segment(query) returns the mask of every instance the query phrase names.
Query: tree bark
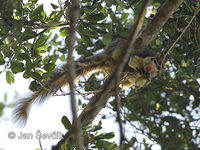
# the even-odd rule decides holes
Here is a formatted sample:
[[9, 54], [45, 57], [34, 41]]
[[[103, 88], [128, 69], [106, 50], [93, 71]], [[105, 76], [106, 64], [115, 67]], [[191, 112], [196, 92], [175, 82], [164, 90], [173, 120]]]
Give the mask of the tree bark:
[[142, 52], [149, 44], [158, 33], [161, 28], [166, 22], [170, 17], [177, 9], [183, 1], [184, 0], [166, 0], [162, 6], [161, 6], [156, 14], [152, 19], [148, 25], [146, 27], [139, 38], [137, 39], [141, 39], [143, 40], [138, 40], [138, 42], [136, 42], [134, 48], [135, 46], [136, 53]]

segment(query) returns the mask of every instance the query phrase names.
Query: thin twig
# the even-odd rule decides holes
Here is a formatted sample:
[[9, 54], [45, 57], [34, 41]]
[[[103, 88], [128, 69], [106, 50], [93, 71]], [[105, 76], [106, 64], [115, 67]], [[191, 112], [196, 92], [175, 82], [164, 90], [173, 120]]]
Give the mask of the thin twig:
[[[87, 24], [88, 27], [91, 28], [95, 32], [99, 34], [102, 34], [100, 35], [101, 36], [101, 35], [104, 35], [107, 34], [109, 32], [104, 31], [95, 27], [96, 27], [88, 23], [84, 23]], [[127, 36], [119, 33], [114, 33], [114, 34], [112, 34], [112, 37], [114, 37], [114, 38], [122, 38], [122, 39], [127, 39]], [[98, 36], [99, 36], [99, 35]]]
[[119, 97], [119, 87], [116, 81], [115, 94], [116, 99], [115, 102], [115, 106], [117, 114], [116, 119], [117, 117], [117, 121], [119, 125], [120, 133], [120, 149], [123, 150], [123, 142], [125, 139], [125, 134], [124, 136], [122, 121], [120, 113], [121, 115], [120, 107], [121, 109], [121, 101]]
[[[81, 93], [82, 92], [74, 93], [74, 95], [80, 95], [85, 96], [93, 94], [99, 94], [97, 93], [101, 92], [101, 90], [96, 90], [96, 91]], [[69, 93], [67, 93], [63, 91], [62, 92], [61, 94], [57, 94], [57, 93], [52, 96], [64, 96], [71, 95], [70, 91]]]
[[140, 37], [142, 40], [142, 41], [135, 45], [135, 48], [136, 52], [140, 52], [143, 49], [147, 47], [152, 40], [158, 33], [160, 30], [160, 29], [166, 22], [172, 14], [176, 11], [178, 7], [183, 1], [184, 0], [166, 0], [163, 4], [159, 9], [155, 16], [152, 19], [143, 31]]
[[194, 19], [199, 12], [200, 10], [200, 6], [194, 13], [194, 14], [187, 25], [179, 36], [167, 51], [164, 56], [162, 61], [162, 65], [161, 65], [162, 67], [166, 58], [169, 53], [170, 52], [171, 52], [173, 48], [183, 35], [185, 32], [187, 30]]
[[41, 138], [39, 138], [39, 145], [41, 150], [43, 150], [43, 148], [41, 142]]

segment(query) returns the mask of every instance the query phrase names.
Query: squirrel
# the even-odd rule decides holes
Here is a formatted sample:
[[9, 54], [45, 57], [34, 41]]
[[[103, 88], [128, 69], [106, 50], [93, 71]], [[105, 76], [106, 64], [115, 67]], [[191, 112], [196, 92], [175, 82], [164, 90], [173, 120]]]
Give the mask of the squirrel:
[[[87, 76], [94, 73], [99, 72], [104, 72], [105, 76], [109, 76], [112, 72], [114, 67], [122, 52], [122, 45], [127, 41], [124, 39], [117, 39], [108, 46], [100, 53], [87, 57], [81, 57], [75, 61], [75, 79], [74, 77], [75, 82], [79, 81], [81, 76]], [[121, 81], [119, 87], [124, 90], [133, 86], [142, 87], [148, 85], [151, 81], [153, 79], [158, 75], [159, 68], [157, 62], [157, 57], [159, 56], [147, 54], [146, 55], [144, 51], [143, 54], [135, 54], [131, 56], [127, 64], [122, 73]], [[67, 74], [68, 70], [68, 64], [64, 64], [60, 70], [55, 70], [52, 76], [48, 82], [39, 90], [35, 92], [31, 95], [27, 97], [21, 99], [17, 102], [13, 113], [14, 117], [14, 122], [19, 122], [25, 125], [27, 121], [28, 116], [32, 103], [43, 103], [47, 98], [55, 93], [62, 87], [68, 85], [68, 78]]]

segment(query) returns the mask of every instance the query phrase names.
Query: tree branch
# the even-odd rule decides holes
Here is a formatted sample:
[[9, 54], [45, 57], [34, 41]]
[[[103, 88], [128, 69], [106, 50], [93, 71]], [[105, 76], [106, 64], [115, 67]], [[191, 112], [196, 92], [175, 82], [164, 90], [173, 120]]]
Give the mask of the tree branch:
[[194, 13], [194, 14], [185, 28], [184, 28], [182, 32], [175, 41], [170, 47], [165, 54], [162, 61], [162, 65], [163, 65], [166, 58], [169, 53], [170, 52], [171, 52], [173, 48], [183, 35], [185, 32], [189, 27], [196, 16], [199, 12], [200, 10], [200, 6]]
[[[112, 88], [113, 82], [114, 84], [114, 79], [115, 75], [122, 70], [131, 53], [134, 53], [143, 52], [145, 47], [151, 42], [153, 38], [168, 19], [183, 1], [184, 0], [167, 0], [162, 6], [154, 17], [144, 30], [140, 37], [137, 38], [138, 34], [139, 31], [143, 22], [144, 17], [145, 13], [146, 5], [149, 1], [145, 1], [144, 7], [141, 10], [138, 17], [137, 21], [134, 26], [133, 31], [129, 37], [127, 41], [122, 48], [124, 51], [120, 57], [121, 58], [118, 62], [113, 72], [107, 80], [102, 87], [102, 91], [98, 94], [93, 97], [92, 97], [90, 101], [86, 107], [80, 115], [78, 119], [81, 123], [81, 125], [92, 121], [100, 111], [106, 104], [108, 99], [113, 95], [114, 95], [114, 88]], [[74, 126], [72, 129], [68, 131], [61, 141], [58, 142], [57, 146], [55, 146], [53, 150], [57, 150], [60, 149], [61, 145], [65, 144], [65, 141], [71, 136], [74, 131]]]
[[159, 9], [157, 13], [152, 19], [148, 25], [146, 27], [139, 38], [143, 40], [139, 40], [134, 46], [135, 49], [137, 53], [142, 52], [149, 44], [152, 40], [158, 33], [161, 28], [175, 11], [178, 7], [183, 1], [184, 0], [166, 0], [162, 6]]
[[78, 0], [72, 0], [72, 5], [70, 9], [70, 30], [69, 35], [66, 39], [66, 46], [68, 46], [68, 53], [67, 64], [69, 64], [68, 67], [68, 78], [70, 90], [71, 100], [71, 107], [73, 118], [74, 131], [76, 144], [78, 150], [82, 150], [83, 148], [82, 136], [81, 134], [80, 127], [81, 127], [78, 119], [77, 118], [76, 102], [74, 88], [74, 78], [75, 72], [74, 65], [74, 61], [72, 57], [73, 55], [74, 45], [76, 37], [75, 33], [76, 29], [76, 25], [78, 21], [79, 17], [80, 3], [79, 5], [80, 1]]
[[[133, 53], [133, 46], [132, 46], [136, 40], [138, 34], [143, 23], [144, 18], [146, 13], [146, 9], [149, 4], [150, 4], [151, 0], [146, 0], [148, 1], [145, 1], [141, 10], [139, 13], [138, 18], [133, 28], [133, 30], [128, 39], [126, 43], [123, 45], [122, 50], [124, 51], [118, 62], [114, 70], [110, 76], [106, 81], [102, 87], [102, 91], [100, 91], [100, 93], [94, 96], [90, 101], [86, 107], [80, 115], [78, 119], [82, 125], [85, 123], [87, 123], [93, 120], [100, 111], [103, 107], [104, 108], [107, 102], [107, 101], [113, 93], [114, 89], [112, 88], [115, 78], [114, 78], [116, 74], [120, 75], [122, 73], [118, 73], [122, 71], [125, 65], [126, 64], [131, 53]], [[66, 140], [72, 135], [71, 133], [75, 132], [75, 129], [73, 125], [73, 128], [70, 130], [68, 132], [63, 138], [57, 145], [54, 149], [61, 149], [61, 146], [64, 145]]]

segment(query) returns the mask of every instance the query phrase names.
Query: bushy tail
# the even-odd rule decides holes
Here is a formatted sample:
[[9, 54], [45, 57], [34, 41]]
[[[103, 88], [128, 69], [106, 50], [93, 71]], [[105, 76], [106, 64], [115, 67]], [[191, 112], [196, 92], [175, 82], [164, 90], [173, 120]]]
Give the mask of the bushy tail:
[[[68, 78], [67, 76], [68, 68], [65, 64], [61, 70], [54, 73], [54, 74], [45, 86], [38, 91], [35, 92], [31, 95], [25, 98], [20, 99], [16, 104], [13, 114], [14, 120], [13, 118], [14, 122], [15, 122], [23, 126], [26, 124], [31, 106], [34, 103], [40, 104], [44, 102], [47, 98], [56, 92], [62, 87], [68, 84]], [[90, 72], [93, 70], [99, 71], [98, 70], [99, 65], [92, 65], [90, 61], [86, 61], [85, 64], [82, 58], [81, 61], [77, 61], [75, 64], [75, 80], [78, 81], [80, 77], [80, 76], [84, 76], [88, 75], [88, 72]]]
[[30, 108], [33, 103], [37, 103], [39, 104], [44, 102], [47, 98], [53, 94], [61, 87], [67, 84], [68, 83], [67, 78], [67, 72], [65, 71], [61, 72], [59, 72], [55, 73], [45, 86], [40, 89], [40, 90], [35, 92], [31, 95], [27, 97], [21, 99], [16, 102], [16, 105], [13, 113], [14, 121], [15, 122], [19, 123], [21, 125], [25, 125], [27, 120]]

